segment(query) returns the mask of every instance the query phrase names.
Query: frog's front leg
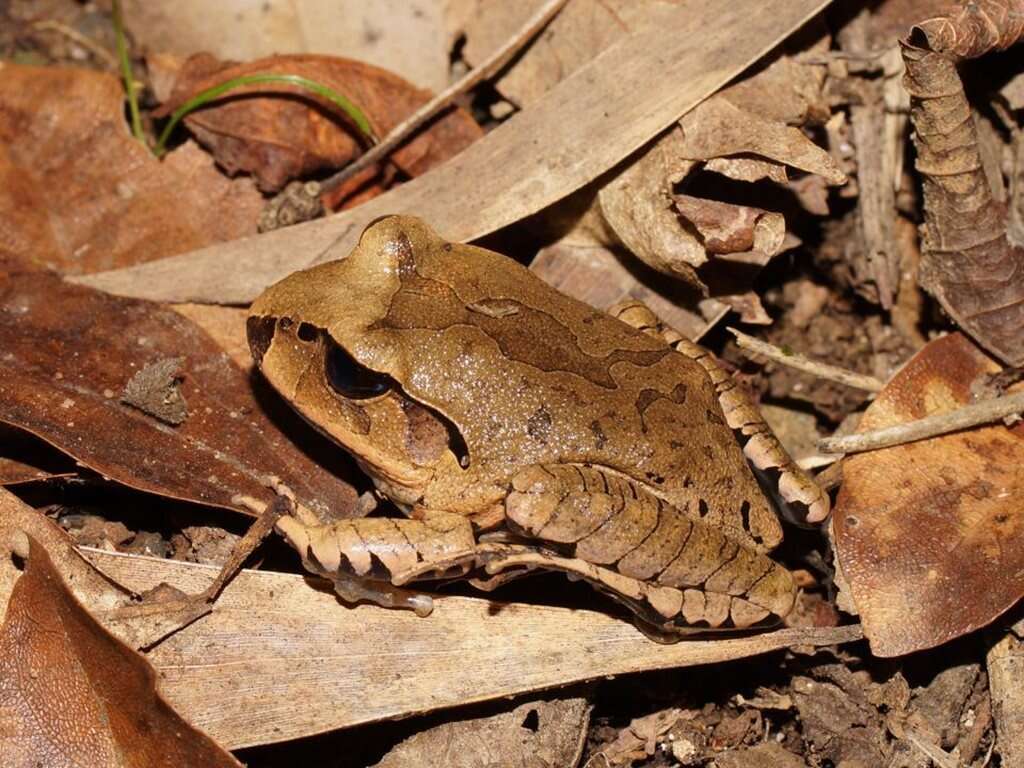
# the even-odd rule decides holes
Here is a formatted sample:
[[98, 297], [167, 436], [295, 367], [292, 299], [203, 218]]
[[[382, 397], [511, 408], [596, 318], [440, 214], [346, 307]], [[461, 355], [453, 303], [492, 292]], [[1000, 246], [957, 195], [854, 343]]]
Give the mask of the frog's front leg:
[[637, 329], [663, 339], [678, 352], [695, 361], [706, 371], [714, 386], [728, 424], [740, 438], [744, 453], [758, 470], [776, 470], [779, 476], [778, 487], [782, 499], [790, 504], [801, 504], [808, 510], [803, 517], [809, 522], [820, 522], [827, 518], [830, 510], [830, 501], [828, 496], [809, 474], [796, 464], [762, 417], [758, 409], [742, 387], [738, 386], [714, 355], [660, 321], [653, 311], [639, 301], [625, 301], [611, 308], [608, 313]]
[[463, 516], [449, 513], [426, 513], [416, 519], [394, 518], [365, 518], [344, 520], [324, 525], [290, 516], [282, 517], [276, 524], [277, 529], [301, 555], [304, 567], [309, 571], [333, 581], [338, 595], [348, 602], [354, 603], [367, 600], [385, 607], [413, 609], [421, 617], [432, 611], [432, 599], [427, 595], [403, 589], [399, 586], [416, 577], [448, 578], [465, 575], [475, 564], [475, 542], [471, 522]]
[[[785, 617], [792, 608], [797, 590], [789, 572], [768, 557], [736, 541], [700, 519], [698, 497], [691, 500], [688, 511], [679, 509], [609, 468], [574, 464], [552, 464], [527, 467], [515, 476], [505, 506], [510, 529], [524, 536], [544, 541], [545, 547], [565, 556], [547, 567], [575, 573], [621, 596], [648, 621], [664, 629], [678, 629], [696, 625], [711, 628], [742, 628]], [[509, 566], [540, 565], [535, 556], [504, 558]]]

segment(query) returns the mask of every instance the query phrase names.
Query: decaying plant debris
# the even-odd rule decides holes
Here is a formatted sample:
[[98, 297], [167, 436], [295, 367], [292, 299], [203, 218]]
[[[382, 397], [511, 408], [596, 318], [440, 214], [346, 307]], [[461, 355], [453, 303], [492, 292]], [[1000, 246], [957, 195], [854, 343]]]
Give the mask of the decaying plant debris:
[[[255, 4], [18, 0], [0, 7], [0, 622], [0, 765], [356, 765], [938, 768], [1024, 765], [1020, 533], [1024, 528], [1022, 152], [1024, 0], [737, 0], [496, 0]], [[380, 413], [405, 428], [402, 446], [423, 468], [444, 452], [455, 474], [481, 460], [481, 439], [502, 440], [520, 454], [558, 433], [560, 400], [531, 404], [521, 438], [436, 403], [401, 348], [368, 366], [369, 337], [346, 349], [344, 323], [378, 298], [355, 270], [344, 309], [320, 326], [286, 286], [269, 320], [244, 308], [282, 276], [348, 256], [368, 224], [393, 213], [421, 218], [465, 267], [461, 281], [388, 240], [401, 282], [373, 329], [458, 330], [443, 376], [458, 382], [487, 360], [532, 365], [519, 391], [486, 374], [487, 398], [563, 393], [576, 421], [636, 375], [641, 429], [621, 437], [630, 404], [584, 419], [598, 451], [613, 439], [638, 452], [652, 434], [710, 424], [700, 460], [751, 462], [783, 519], [781, 530], [748, 500], [733, 518], [713, 505], [748, 486], [738, 470], [709, 492], [698, 482], [583, 465], [538, 463], [508, 482], [516, 503], [575, 488], [546, 507], [459, 509], [459, 551], [432, 561], [420, 537], [439, 511], [381, 468], [383, 446], [355, 448], [322, 415], [340, 407], [369, 436]], [[657, 389], [651, 367], [667, 341], [696, 367], [698, 384]], [[366, 370], [340, 383], [298, 351], [306, 344], [334, 345]], [[231, 77], [245, 83], [182, 117], [162, 158], [150, 151], [171, 115]], [[549, 290], [533, 276], [643, 332], [626, 346], [589, 307], [530, 299]], [[757, 594], [759, 572], [786, 576], [770, 608], [737, 600]], [[652, 634], [651, 609], [667, 602], [684, 637]], [[336, 596], [423, 606], [421, 589], [432, 593], [428, 618]], [[688, 472], [702, 444], [678, 439], [665, 449]], [[128, 127], [123, 65], [142, 109], [135, 136]], [[367, 406], [386, 370], [393, 410]], [[332, 407], [303, 408], [317, 375]], [[353, 169], [349, 164], [389, 135], [395, 145]], [[460, 245], [469, 241], [514, 258], [527, 271]], [[411, 135], [395, 135], [418, 109], [434, 110]], [[118, 60], [118, 13], [125, 21], [130, 59]], [[699, 536], [671, 523], [673, 513], [699, 520]], [[272, 376], [265, 355], [272, 340], [285, 368]], [[470, 328], [501, 341], [481, 355]], [[676, 534], [649, 542], [640, 526]], [[593, 373], [605, 390], [572, 383]]]

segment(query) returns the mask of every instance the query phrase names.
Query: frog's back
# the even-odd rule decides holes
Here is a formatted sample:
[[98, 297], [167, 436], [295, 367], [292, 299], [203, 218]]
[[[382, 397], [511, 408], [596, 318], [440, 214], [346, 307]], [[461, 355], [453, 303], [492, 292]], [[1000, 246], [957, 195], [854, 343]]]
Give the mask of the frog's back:
[[409, 250], [407, 263], [398, 270], [401, 283], [387, 314], [375, 327], [384, 337], [400, 333], [403, 359], [395, 364], [406, 369], [408, 393], [440, 411], [457, 426], [473, 453], [467, 486], [489, 476], [509, 478], [525, 464], [558, 462], [600, 465], [625, 475], [691, 515], [729, 530], [732, 536], [765, 550], [781, 540], [781, 529], [725, 420], [711, 381], [701, 366], [664, 343], [553, 289], [528, 270], [507, 257], [483, 249], [446, 243], [420, 222], [402, 217], [395, 223]]

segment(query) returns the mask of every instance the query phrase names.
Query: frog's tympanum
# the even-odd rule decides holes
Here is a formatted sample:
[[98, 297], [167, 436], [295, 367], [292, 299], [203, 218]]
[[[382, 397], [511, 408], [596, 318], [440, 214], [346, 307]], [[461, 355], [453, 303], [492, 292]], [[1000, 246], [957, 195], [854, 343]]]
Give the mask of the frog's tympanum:
[[252, 307], [247, 330], [253, 355], [266, 378], [308, 421], [351, 453], [382, 495], [391, 500], [407, 517], [375, 517], [321, 524], [307, 513], [286, 517], [277, 525], [314, 572], [332, 577], [341, 596], [429, 611], [429, 598], [397, 588], [413, 580], [465, 576], [484, 588], [540, 567], [583, 578], [628, 605], [650, 630], [665, 633], [754, 626], [775, 622], [791, 610], [796, 590], [790, 573], [767, 555], [783, 537], [776, 515], [763, 495], [718, 399], [724, 388], [709, 376], [694, 344], [681, 353], [654, 330], [643, 308], [627, 308], [618, 320], [554, 290], [514, 260], [480, 248], [448, 243], [417, 219], [395, 216], [371, 224], [350, 257], [293, 274], [267, 290]]

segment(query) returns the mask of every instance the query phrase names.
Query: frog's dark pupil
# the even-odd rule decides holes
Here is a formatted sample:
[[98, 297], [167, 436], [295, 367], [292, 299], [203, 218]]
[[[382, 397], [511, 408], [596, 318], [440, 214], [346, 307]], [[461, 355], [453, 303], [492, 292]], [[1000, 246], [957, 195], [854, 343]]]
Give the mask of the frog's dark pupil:
[[392, 388], [393, 380], [389, 376], [371, 370], [361, 365], [336, 344], [329, 343], [325, 358], [325, 370], [327, 381], [333, 390], [344, 397], [352, 399], [363, 399], [380, 395]]

